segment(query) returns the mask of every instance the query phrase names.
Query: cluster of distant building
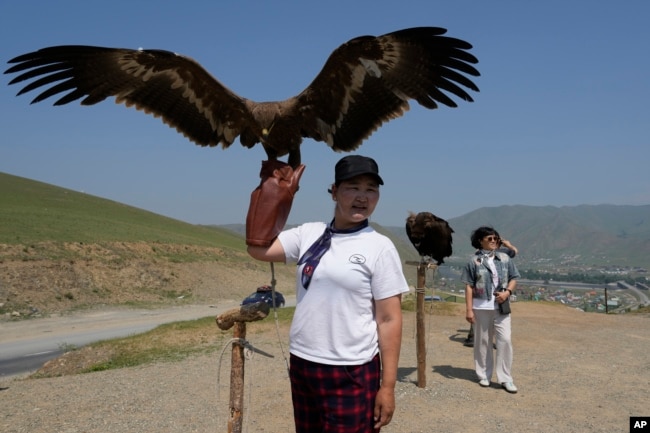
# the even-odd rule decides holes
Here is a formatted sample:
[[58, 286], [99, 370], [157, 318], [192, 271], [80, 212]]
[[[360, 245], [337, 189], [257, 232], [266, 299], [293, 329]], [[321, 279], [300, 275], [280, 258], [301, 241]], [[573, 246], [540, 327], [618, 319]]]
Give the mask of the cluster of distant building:
[[550, 288], [544, 287], [526, 286], [522, 285], [518, 287], [516, 291], [517, 299], [531, 301], [544, 301], [558, 302], [571, 307], [590, 312], [610, 312], [617, 311], [621, 312], [645, 303], [631, 292], [638, 290], [650, 291], [650, 288], [645, 284], [641, 283], [637, 283], [633, 286], [622, 281], [606, 289], [602, 287], [596, 288], [585, 287], [584, 289], [575, 287], [568, 288], [556, 287]]

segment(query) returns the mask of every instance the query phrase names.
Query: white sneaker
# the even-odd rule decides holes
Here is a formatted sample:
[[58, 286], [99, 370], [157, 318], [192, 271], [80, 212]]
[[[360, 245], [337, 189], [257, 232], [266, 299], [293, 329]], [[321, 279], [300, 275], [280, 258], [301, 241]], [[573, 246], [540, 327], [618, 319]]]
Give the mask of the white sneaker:
[[478, 382], [481, 387], [489, 387], [490, 385], [490, 381], [487, 379], [480, 379], [479, 382]]
[[503, 382], [502, 385], [503, 388], [508, 392], [513, 394], [518, 392], [518, 390], [514, 383], [512, 382]]

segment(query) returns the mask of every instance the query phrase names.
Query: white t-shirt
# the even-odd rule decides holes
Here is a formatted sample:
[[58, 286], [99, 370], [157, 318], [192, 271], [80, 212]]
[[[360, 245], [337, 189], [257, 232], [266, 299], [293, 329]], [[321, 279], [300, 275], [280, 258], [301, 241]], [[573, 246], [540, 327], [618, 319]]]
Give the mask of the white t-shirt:
[[[359, 365], [370, 361], [378, 352], [378, 338], [373, 299], [385, 299], [408, 291], [408, 286], [403, 274], [400, 258], [392, 241], [369, 227], [354, 233], [333, 235], [330, 249], [323, 256], [313, 275], [308, 291], [301, 284], [302, 265], [296, 268], [296, 282], [297, 304], [290, 332], [290, 352], [298, 357], [314, 362], [332, 365]], [[324, 232], [327, 224], [320, 222], [307, 224], [282, 232], [278, 237], [284, 249], [287, 262], [297, 262], [302, 255]]]
[[[494, 295], [490, 293], [489, 299], [481, 298], [473, 298], [472, 302], [473, 304], [472, 308], [479, 310], [493, 310], [498, 309], [498, 304]], [[491, 276], [493, 281], [492, 286], [494, 287], [498, 287], [498, 274], [494, 266], [494, 257], [486, 257], [485, 262], [489, 269], [493, 269]]]

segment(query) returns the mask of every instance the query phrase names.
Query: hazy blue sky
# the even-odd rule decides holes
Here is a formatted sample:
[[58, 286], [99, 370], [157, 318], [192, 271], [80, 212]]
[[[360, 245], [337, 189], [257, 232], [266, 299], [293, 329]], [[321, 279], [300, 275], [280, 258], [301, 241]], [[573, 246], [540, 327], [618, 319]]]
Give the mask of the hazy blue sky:
[[[75, 44], [168, 49], [194, 58], [223, 83], [242, 96], [259, 101], [284, 99], [300, 92], [314, 78], [333, 49], [355, 36], [370, 34], [377, 35], [412, 26], [447, 27], [449, 35], [472, 42], [482, 76], [475, 80], [481, 90], [472, 104], [460, 101], [457, 109], [424, 110], [414, 102], [406, 115], [385, 125], [362, 145], [358, 152], [376, 158], [386, 184], [373, 220], [385, 225], [402, 225], [408, 211], [431, 211], [444, 218], [455, 218], [480, 207], [507, 205], [650, 204], [650, 46], [650, 4], [647, 0], [499, 1], [268, 1], [31, 1], [4, 1], [0, 9], [0, 58], [7, 69], [7, 61], [17, 55], [51, 45]], [[20, 87], [7, 85], [11, 77], [3, 74], [0, 86], [0, 171], [104, 197], [192, 223], [209, 224], [244, 223], [251, 191], [257, 186], [260, 163], [266, 157], [261, 147], [246, 150], [237, 141], [228, 149], [200, 148], [155, 118], [109, 101], [88, 108], [75, 104], [52, 108], [54, 99], [30, 106], [35, 93], [14, 97]], [[289, 223], [330, 219], [334, 208], [326, 190], [333, 179], [333, 166], [342, 155], [331, 151], [325, 144], [307, 140], [303, 144], [303, 162], [307, 165]]]

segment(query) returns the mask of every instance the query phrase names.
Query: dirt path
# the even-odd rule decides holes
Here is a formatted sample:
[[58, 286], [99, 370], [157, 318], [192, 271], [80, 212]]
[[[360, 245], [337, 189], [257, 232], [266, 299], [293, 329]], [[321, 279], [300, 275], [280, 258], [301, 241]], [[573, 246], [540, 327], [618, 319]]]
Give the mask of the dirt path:
[[[432, 315], [427, 322], [427, 384], [425, 388], [416, 387], [415, 318], [413, 313], [406, 313], [398, 383], [396, 391], [398, 409], [392, 424], [381, 430], [385, 433], [438, 432], [491, 433], [516, 432], [555, 433], [584, 432], [629, 432], [629, 416], [646, 416], [650, 414], [648, 391], [650, 387], [650, 322], [648, 316], [587, 314], [558, 305], [518, 303], [513, 305], [514, 377], [520, 392], [514, 395], [508, 394], [495, 384], [489, 388], [480, 388], [474, 378], [471, 350], [461, 345], [468, 329], [461, 306], [451, 315]], [[119, 370], [40, 380], [0, 380], [1, 392], [0, 431], [10, 433], [75, 432], [197, 432], [226, 431], [229, 399], [229, 350], [198, 357], [175, 363], [164, 363]], [[293, 432], [290, 395], [285, 361], [287, 328], [281, 328], [282, 345], [273, 326], [260, 329], [250, 325], [248, 341], [276, 357], [269, 359], [256, 355], [246, 363], [245, 432]]]
[[[43, 334], [55, 336], [64, 336], [81, 328], [85, 331], [100, 330], [117, 326], [132, 325], [150, 325], [154, 326], [162, 323], [199, 318], [214, 314], [222, 305], [190, 305], [160, 309], [117, 309], [97, 310], [61, 315], [39, 319], [0, 323], [0, 344], [11, 341], [37, 338]], [[223, 307], [236, 305], [236, 301], [228, 301], [223, 303]]]

